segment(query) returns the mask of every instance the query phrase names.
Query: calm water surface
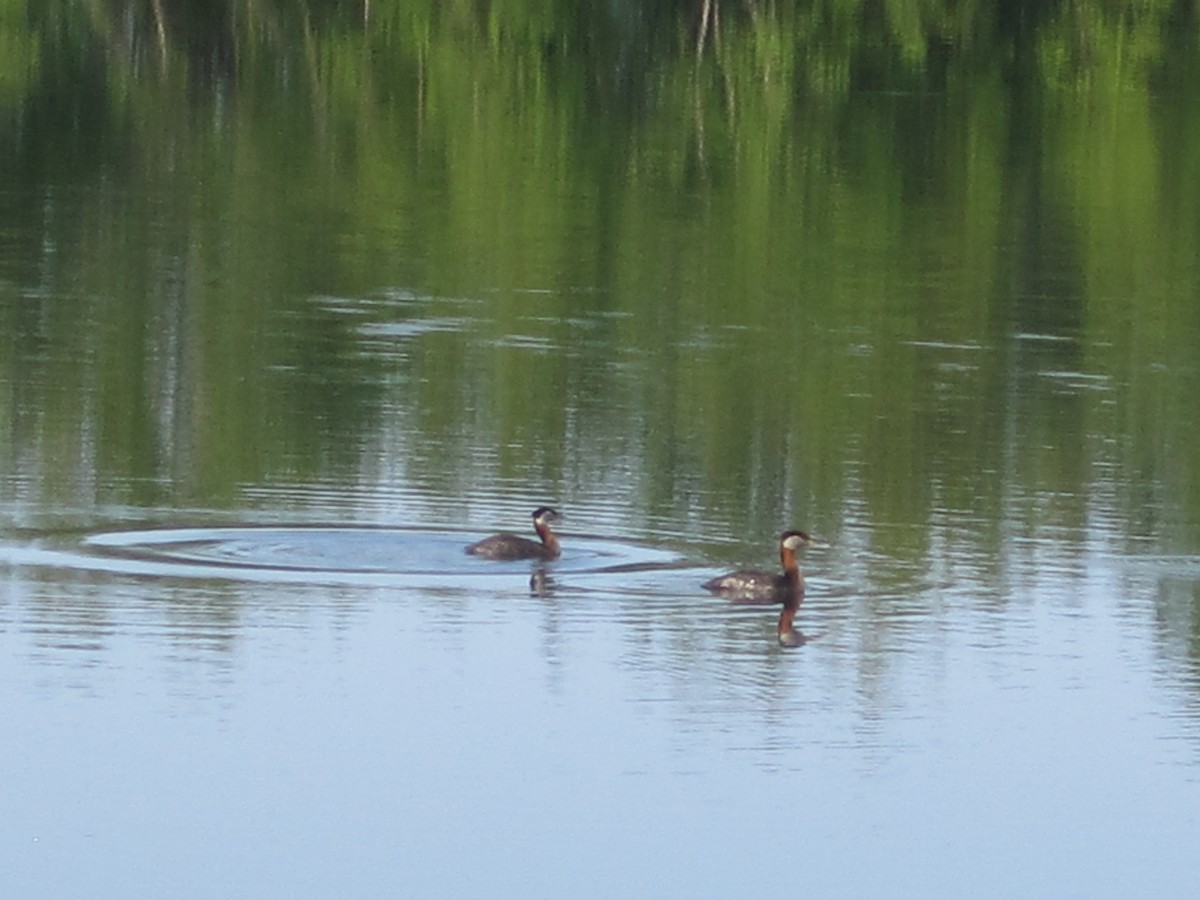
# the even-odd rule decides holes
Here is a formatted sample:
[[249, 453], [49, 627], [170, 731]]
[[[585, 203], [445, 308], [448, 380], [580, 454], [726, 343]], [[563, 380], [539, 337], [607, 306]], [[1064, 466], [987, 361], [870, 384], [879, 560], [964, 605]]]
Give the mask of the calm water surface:
[[1135, 890], [1183, 896], [1200, 791], [1195, 664], [1177, 650], [1162, 612], [1175, 584], [1194, 582], [1194, 561], [1144, 557], [1102, 522], [1084, 531], [1014, 539], [1000, 560], [971, 551], [978, 522], [949, 520], [932, 531], [928, 554], [909, 563], [873, 553], [867, 528], [848, 525], [832, 548], [809, 552], [811, 586], [802, 621], [812, 641], [798, 651], [775, 646], [772, 610], [732, 607], [695, 589], [713, 569], [701, 544], [566, 536], [549, 588], [531, 592], [526, 564], [500, 564], [494, 573], [458, 554], [476, 532], [311, 527], [25, 534], [5, 539], [2, 673], [7, 717], [0, 750], [20, 776], [5, 788], [4, 842], [10, 880], [25, 897], [119, 892], [200, 896], [388, 895], [399, 889], [474, 895], [574, 891], [598, 897], [645, 888], [715, 897], [746, 889], [782, 895], [799, 883], [831, 896], [952, 894], [968, 878], [985, 894], [1040, 893], [1046, 884], [1068, 885], [1068, 895], [1113, 896]]
[[[0, 870], [11, 897], [727, 897], [1192, 897], [1200, 839], [1200, 330], [1190, 115], [1166, 95], [1125, 91], [1103, 101], [1022, 103], [995, 96], [997, 79], [952, 91], [851, 92], [798, 106], [781, 123], [746, 90], [729, 130], [718, 127], [735, 95], [710, 98], [690, 55], [678, 72], [688, 116], [670, 114], [676, 82], [663, 73], [631, 118], [569, 94], [598, 80], [497, 81], [489, 53], [437, 38], [385, 80], [352, 68], [388, 56], [365, 47], [299, 79], [247, 67], [232, 84], [178, 83], [183, 68], [125, 67], [114, 28], [103, 53], [65, 55], [5, 120], [0, 181], [0, 709]], [[796, 526], [828, 542], [807, 552], [803, 648], [777, 646], [774, 608], [731, 606], [698, 586], [727, 567], [775, 567], [777, 533]], [[495, 529], [528, 532], [531, 509], [547, 502], [563, 510], [563, 558], [544, 567], [472, 559], [461, 548]], [[343, 73], [372, 102], [347, 106]]]

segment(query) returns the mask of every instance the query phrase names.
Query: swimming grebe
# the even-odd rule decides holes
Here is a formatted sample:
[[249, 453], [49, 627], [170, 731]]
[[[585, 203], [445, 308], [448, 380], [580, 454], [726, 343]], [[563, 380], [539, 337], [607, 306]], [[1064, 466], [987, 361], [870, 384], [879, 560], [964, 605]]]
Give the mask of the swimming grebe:
[[743, 603], [783, 603], [783, 609], [778, 620], [777, 635], [780, 646], [793, 647], [802, 645], [807, 638], [794, 629], [794, 618], [805, 594], [805, 580], [796, 559], [796, 552], [813, 542], [810, 536], [802, 531], [785, 531], [780, 537], [780, 555], [783, 573], [779, 574], [755, 570], [741, 570], [712, 579], [703, 585], [706, 589]]
[[540, 543], [509, 533], [499, 533], [468, 546], [466, 553], [494, 560], [542, 559], [548, 560], [557, 558], [561, 552], [559, 543], [549, 524], [561, 518], [555, 509], [548, 507], [540, 507], [532, 513], [534, 528], [540, 539]]
[[813, 542], [810, 536], [802, 531], [792, 530], [783, 533], [780, 537], [780, 557], [783, 570], [782, 574], [756, 570], [742, 570], [723, 575], [704, 583], [703, 587], [738, 602], [749, 603], [772, 603], [785, 602], [797, 595], [802, 600], [805, 586], [804, 579], [796, 559], [796, 552]]

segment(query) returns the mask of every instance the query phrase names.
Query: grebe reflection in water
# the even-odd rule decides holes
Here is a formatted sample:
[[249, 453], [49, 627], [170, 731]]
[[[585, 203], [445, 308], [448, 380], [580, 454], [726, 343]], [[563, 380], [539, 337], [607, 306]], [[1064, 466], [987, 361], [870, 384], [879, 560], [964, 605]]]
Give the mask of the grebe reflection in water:
[[791, 530], [780, 535], [780, 556], [783, 573], [775, 573], [758, 570], [740, 570], [720, 576], [704, 583], [704, 588], [737, 602], [770, 604], [782, 603], [784, 607], [780, 615], [777, 631], [779, 643], [786, 647], [800, 646], [807, 639], [793, 628], [795, 615], [804, 598], [805, 582], [796, 557], [796, 552], [814, 542], [806, 532]]
[[540, 507], [533, 512], [533, 526], [541, 542], [504, 532], [492, 536], [465, 547], [465, 553], [493, 560], [543, 559], [550, 560], [558, 558], [561, 552], [559, 542], [549, 526], [560, 518], [556, 510], [548, 507]]

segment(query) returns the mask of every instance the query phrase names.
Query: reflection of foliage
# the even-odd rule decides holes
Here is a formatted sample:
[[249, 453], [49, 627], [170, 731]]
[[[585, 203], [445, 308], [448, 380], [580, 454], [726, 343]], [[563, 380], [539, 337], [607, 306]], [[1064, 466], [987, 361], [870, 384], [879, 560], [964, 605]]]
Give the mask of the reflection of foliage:
[[40, 56], [38, 42], [27, 26], [24, 10], [24, 3], [19, 0], [0, 0], [0, 109], [22, 99], [33, 81]]
[[[820, 270], [823, 312], [842, 327], [891, 315], [897, 292], [885, 283], [863, 283], [858, 256], [867, 247], [890, 256], [906, 285], [923, 282], [915, 261], [932, 244], [953, 288], [919, 303], [972, 333], [985, 326], [987, 310], [956, 305], [975, 273], [996, 270], [1000, 222], [1021, 220], [1023, 190], [1041, 190], [1040, 168], [1074, 209], [1097, 197], [1115, 214], [1085, 222], [1090, 241], [1078, 266], [1092, 279], [1113, 285], [1161, 265], [1151, 252], [1112, 253], [1133, 221], [1152, 234], [1165, 158], [1174, 184], [1196, 185], [1192, 135], [1156, 121], [1146, 85], [1153, 76], [1183, 67], [1194, 38], [1160, 39], [1169, 22], [1185, 34], [1191, 7], [1176, 0], [992, 4], [928, 0], [674, 3], [441, 0], [227, 0], [99, 0], [84, 4], [25, 4], [0, 0], [0, 40], [17, 49], [0, 57], [0, 90], [24, 90], [38, 127], [23, 130], [36, 166], [67, 155], [73, 177], [125, 178], [126, 197], [160, 196], [165, 185], [187, 233], [119, 235], [94, 224], [77, 257], [99, 267], [148, 247], [180, 269], [166, 280], [192, 284], [186, 266], [220, 270], [268, 295], [290, 295], [297, 284], [413, 285], [439, 296], [473, 291], [477, 285], [652, 284], [666, 300], [643, 330], [670, 345], [679, 319], [721, 326], [732, 316], [768, 322], [771, 302]], [[768, 333], [764, 355], [751, 343], [731, 355], [737, 374], [668, 383], [678, 410], [725, 407], [770, 376], [771, 361], [806, 341], [810, 322], [789, 320]], [[209, 303], [229, 303], [213, 320], [239, 321], [212, 367], [212, 377], [244, 378], [263, 309], [216, 296]], [[702, 432], [714, 478], [738, 479], [722, 422], [677, 423]], [[896, 428], [875, 473], [921, 465], [921, 436]], [[825, 371], [901, 389], [887, 374], [909, 368], [879, 354], [878, 365], [829, 361]], [[464, 386], [450, 376], [422, 381], [432, 409], [455, 410]], [[1197, 191], [1172, 191], [1172, 228], [1192, 234]], [[581, 223], [600, 223], [612, 243], [592, 257], [571, 242]], [[1014, 96], [1035, 87], [1049, 83], [1062, 105], [1013, 112]], [[515, 422], [536, 421], [519, 371], [505, 394]], [[1093, 91], [1123, 128], [1117, 141], [1093, 104], [1073, 104], [1061, 87]], [[837, 423], [808, 437], [815, 458], [830, 458], [842, 434]], [[736, 309], [678, 286], [679, 279], [718, 286], [717, 296], [738, 297]], [[380, 268], [399, 234], [418, 260]], [[249, 398], [237, 397], [223, 422], [260, 415]], [[511, 325], [522, 301], [496, 300], [500, 331]], [[62, 222], [104, 220], [103, 208], [61, 214]], [[1045, 135], [1010, 134], [1014, 120], [1044, 128]], [[1046, 159], [1027, 163], [1019, 151], [1036, 140]], [[764, 429], [780, 427], [767, 407], [754, 412]], [[1170, 341], [1139, 322], [1142, 339]], [[676, 261], [673, 274], [660, 272], [662, 256]], [[237, 393], [212, 390], [206, 402]]]
[[1043, 76], [1048, 84], [1068, 88], [1099, 87], [1113, 89], [1137, 88], [1144, 85], [1152, 67], [1162, 62], [1164, 38], [1170, 26], [1175, 4], [1170, 0], [1145, 0], [1137, 3], [1097, 4], [1076, 0], [1064, 4], [1038, 37], [1038, 48]]
[[[1016, 2], [1000, 7], [974, 0], [811, 0], [804, 2], [685, 0], [663, 4], [584, 4], [574, 0], [507, 0], [503, 3], [430, 0], [303, 0], [174, 0], [103, 0], [83, 5], [97, 30], [122, 43], [129, 56], [162, 66], [172, 57], [181, 60], [193, 77], [233, 78], [266, 45], [278, 52], [303, 46], [307, 65], [332, 63], [335, 55], [367, 49], [418, 58], [450, 51], [502, 64], [529, 84], [546, 80], [569, 59], [589, 70], [597, 87], [620, 88], [630, 78], [711, 54], [744, 94], [753, 88], [794, 85], [815, 93], [841, 93], [851, 86], [874, 86], [919, 74], [949, 76], [975, 71], [990, 59], [1002, 65], [1020, 45], [1036, 49], [1043, 75], [1051, 84], [1074, 87], [1097, 81], [1126, 87], [1163, 62], [1165, 34], [1195, 32], [1195, 6], [1184, 0], [1062, 0], [1046, 3]], [[0, 8], [0, 39], [16, 40], [0, 71], [11, 79], [35, 44], [19, 32], [24, 3], [8, 0]], [[61, 22], [79, 14], [73, 5], [50, 4], [37, 15], [42, 22]]]

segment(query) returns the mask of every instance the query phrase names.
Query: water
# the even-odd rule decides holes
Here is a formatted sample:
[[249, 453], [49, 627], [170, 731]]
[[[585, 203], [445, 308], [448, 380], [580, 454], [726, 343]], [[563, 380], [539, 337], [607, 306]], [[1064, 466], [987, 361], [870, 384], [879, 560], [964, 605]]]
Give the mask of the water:
[[[144, 561], [79, 549], [77, 564], [18, 557], [5, 608], [6, 759], [23, 775], [6, 789], [6, 841], [21, 894], [84, 894], [97, 884], [138, 893], [313, 895], [338, 890], [368, 896], [426, 887], [432, 877], [452, 893], [550, 893], [584, 880], [598, 894], [682, 881], [713, 897], [738, 887], [780, 893], [797, 878], [821, 893], [949, 893], [963, 876], [993, 875], [1005, 890], [1036, 892], [1049, 881], [1120, 892], [1137, 887], [1170, 894], [1184, 890], [1175, 876], [1146, 862], [1186, 858], [1195, 821], [1196, 727], [1184, 693], [1156, 651], [1147, 575], [1109, 563], [1109, 547], [1093, 547], [1087, 560], [1062, 559], [1052, 546], [1027, 546], [1015, 562], [1011, 589], [997, 592], [960, 573], [905, 595], [841, 585], [818, 575], [829, 562], [813, 551], [813, 584], [802, 622], [817, 638], [796, 652], [774, 646], [770, 614], [701, 597], [687, 568], [676, 579], [651, 570], [610, 588], [564, 574], [548, 594], [532, 594], [521, 570], [485, 576], [465, 564], [459, 577], [411, 587], [399, 572], [376, 584], [360, 582], [364, 547], [396, 534], [300, 531], [352, 560], [331, 580], [304, 568], [248, 568], [241, 557], [218, 579], [211, 563], [167, 562], [148, 572]], [[280, 534], [215, 531], [209, 546], [279, 555]], [[931, 849], [937, 865], [914, 871], [910, 859]], [[179, 535], [186, 548], [207, 539], [198, 531]]]
[[[304, 35], [247, 23], [181, 42], [131, 11], [112, 28], [67, 6], [29, 24], [20, 68], [0, 70], [0, 96], [12, 98], [0, 152], [0, 741], [0, 869], [12, 896], [330, 897], [459, 896], [958, 896], [1190, 897], [1200, 828], [1200, 459], [1194, 117], [1161, 68], [1155, 84], [1028, 84], [1009, 95], [982, 45], [953, 77], [893, 73], [894, 91], [841, 80], [836, 41], [794, 60], [726, 10], [719, 51], [655, 49], [652, 16], [577, 27], [548, 13], [535, 41], [499, 11], [488, 29], [378, 3], [373, 24], [317, 17]], [[778, 646], [775, 608], [733, 605], [699, 588], [725, 569], [777, 565], [777, 535], [801, 527], [826, 541], [805, 552], [804, 646]], [[562, 509], [563, 558], [548, 564], [475, 560], [461, 548], [496, 529], [529, 533], [529, 512], [546, 503]]]

